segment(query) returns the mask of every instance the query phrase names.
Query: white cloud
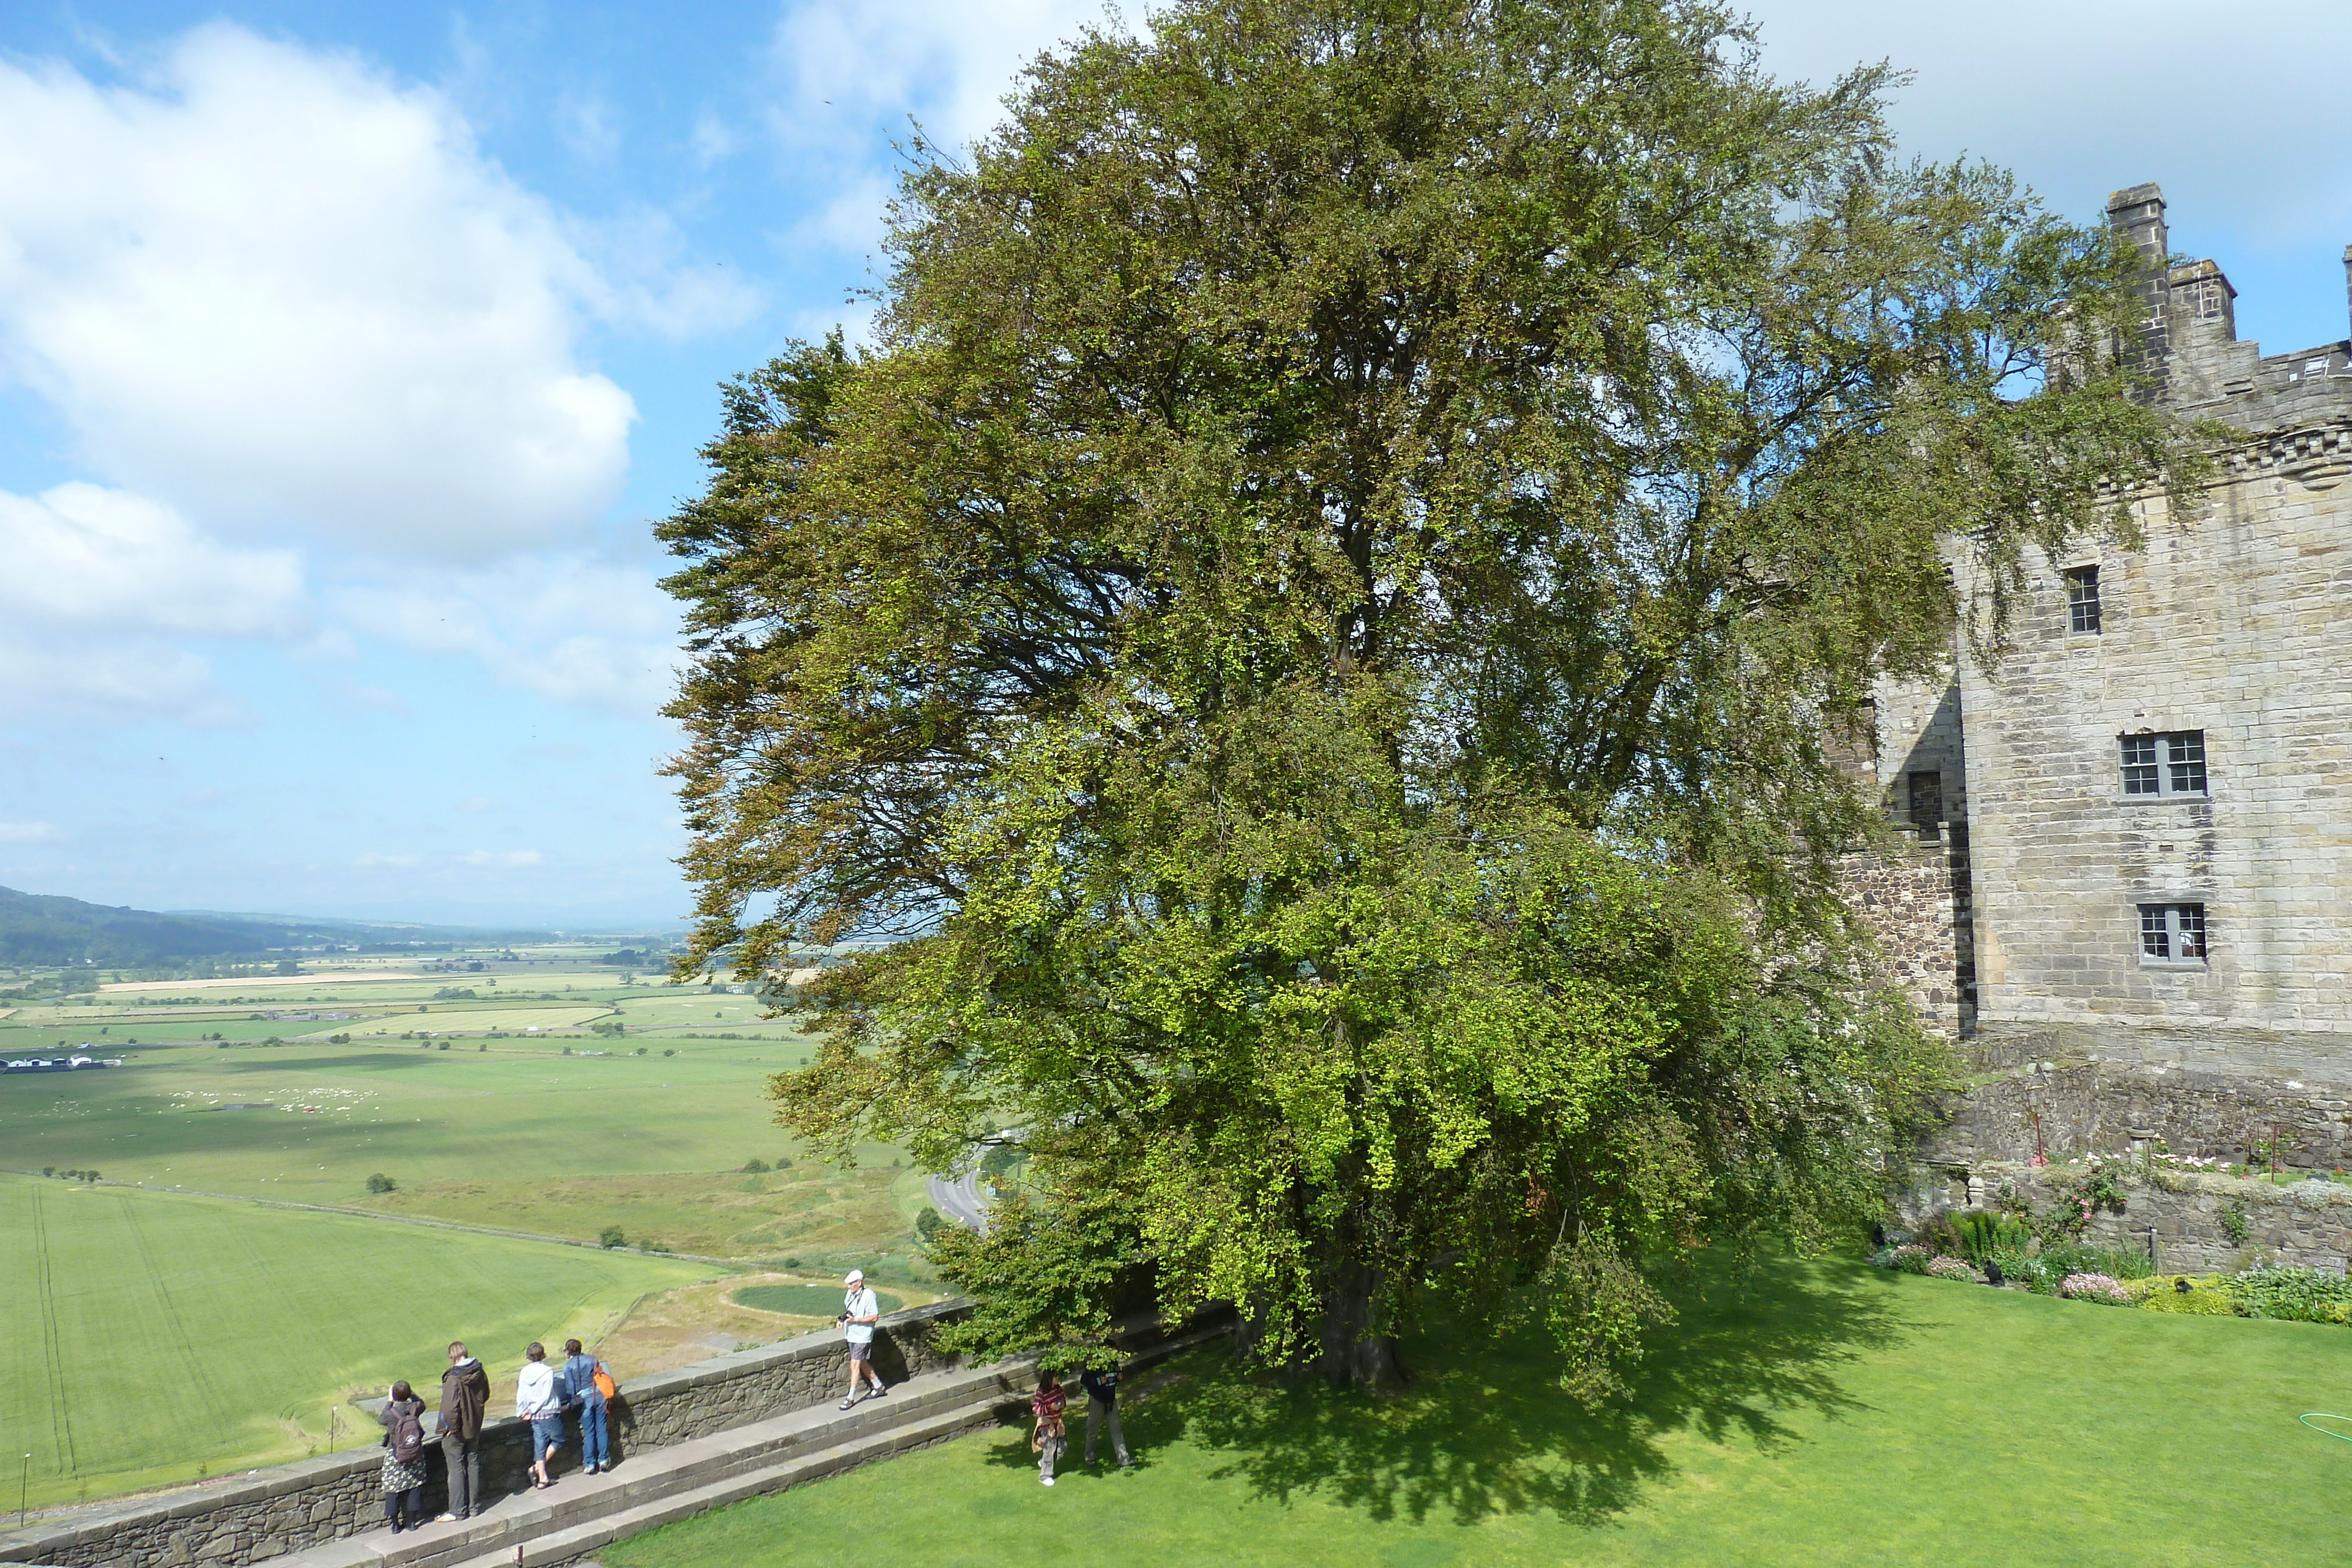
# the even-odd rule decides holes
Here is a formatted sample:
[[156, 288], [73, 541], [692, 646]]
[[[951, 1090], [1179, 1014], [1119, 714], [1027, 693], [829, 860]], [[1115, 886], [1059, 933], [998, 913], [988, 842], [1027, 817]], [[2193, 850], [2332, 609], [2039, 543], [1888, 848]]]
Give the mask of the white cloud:
[[57, 486], [36, 498], [0, 493], [0, 616], [17, 624], [104, 630], [111, 639], [126, 630], [216, 636], [292, 636], [307, 625], [303, 576], [299, 559], [289, 550], [229, 548], [200, 533], [173, 508], [124, 491], [79, 482]]
[[879, 0], [856, 5], [808, 4], [789, 6], [779, 23], [775, 53], [794, 79], [805, 124], [852, 123], [861, 138], [870, 118], [879, 114], [902, 128], [911, 111], [931, 133], [953, 145], [971, 141], [992, 125], [1016, 73], [1039, 53], [1076, 37], [1085, 25], [1101, 23], [1106, 10], [1100, 0], [1008, 0], [987, 6], [942, 0]]
[[579, 364], [573, 343], [587, 313], [630, 308], [568, 235], [557, 214], [479, 153], [463, 120], [433, 90], [398, 86], [346, 57], [318, 55], [217, 24], [187, 34], [148, 78], [104, 88], [63, 67], [0, 66], [0, 363], [57, 405], [97, 469], [219, 531], [301, 531], [366, 553], [478, 559], [575, 534], [604, 509], [624, 476], [634, 403], [617, 385]]
[[735, 148], [734, 135], [726, 124], [714, 114], [706, 111], [698, 117], [691, 134], [691, 146], [698, 161], [707, 167], [730, 155]]
[[62, 841], [65, 834], [53, 824], [46, 822], [16, 822], [0, 821], [0, 843], [16, 844], [46, 843]]
[[832, 0], [806, 0], [785, 6], [772, 50], [785, 84], [786, 101], [769, 117], [769, 129], [789, 165], [792, 178], [817, 197], [820, 211], [793, 237], [856, 251], [877, 240], [895, 162], [887, 141], [908, 135], [910, 119], [945, 148], [966, 146], [995, 125], [1017, 73], [1039, 54], [1075, 38], [1085, 26], [1105, 21], [1103, 0], [1009, 0], [987, 6], [938, 0], [882, 0], [853, 5]]
[[337, 612], [352, 629], [427, 653], [467, 654], [478, 659], [504, 684], [562, 701], [637, 716], [650, 716], [671, 695], [679, 662], [675, 605], [658, 588], [646, 566], [562, 556], [525, 558], [462, 571], [383, 573], [374, 581], [339, 588], [330, 594]]
[[71, 482], [33, 497], [0, 493], [0, 716], [88, 717], [96, 715], [176, 718], [203, 727], [250, 722], [250, 711], [217, 689], [207, 660], [169, 639], [181, 636], [293, 638], [305, 632], [309, 621], [300, 562], [287, 550], [230, 548], [203, 535], [172, 508], [124, 491]]
[[457, 858], [459, 863], [473, 866], [489, 866], [509, 868], [528, 867], [541, 863], [542, 857], [537, 850], [527, 850], [506, 852], [493, 852], [476, 850]]
[[200, 729], [247, 726], [257, 717], [250, 706], [219, 689], [207, 659], [160, 638], [132, 635], [111, 639], [88, 633], [63, 637], [43, 635], [37, 628], [0, 624], [0, 719], [41, 719], [82, 722], [95, 717], [173, 719]]

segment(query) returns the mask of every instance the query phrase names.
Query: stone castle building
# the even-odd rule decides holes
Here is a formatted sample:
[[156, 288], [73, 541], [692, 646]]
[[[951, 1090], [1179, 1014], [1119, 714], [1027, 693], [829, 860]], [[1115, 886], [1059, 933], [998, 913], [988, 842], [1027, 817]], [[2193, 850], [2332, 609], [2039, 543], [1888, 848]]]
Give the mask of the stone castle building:
[[1963, 655], [1945, 690], [1882, 685], [1877, 707], [1877, 780], [1913, 848], [1859, 877], [1862, 898], [1930, 1020], [1959, 1039], [1988, 1081], [1970, 1095], [1934, 1151], [1948, 1166], [2141, 1145], [2161, 1137], [2178, 1153], [2238, 1155], [2275, 1137], [2287, 1163], [2316, 1168], [2352, 1165], [2352, 340], [2271, 356], [2235, 336], [2231, 284], [2211, 260], [2169, 266], [2164, 198], [2151, 183], [2116, 193], [2107, 216], [2148, 258], [2140, 362], [2168, 408], [2232, 428], [2197, 516], [2168, 516], [2159, 497], [2138, 506], [2145, 538], [2135, 549], [2089, 544], [2060, 559], [2034, 559], [2011, 653], [1993, 668]]

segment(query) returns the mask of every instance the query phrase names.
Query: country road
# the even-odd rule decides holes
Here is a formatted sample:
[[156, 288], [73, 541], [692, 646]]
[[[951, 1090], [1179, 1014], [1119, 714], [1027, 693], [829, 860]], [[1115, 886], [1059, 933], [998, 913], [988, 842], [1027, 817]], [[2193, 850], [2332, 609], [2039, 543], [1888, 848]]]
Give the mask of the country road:
[[976, 1169], [951, 1179], [934, 1175], [929, 1177], [929, 1192], [932, 1202], [944, 1215], [982, 1234], [986, 1234], [985, 1200], [979, 1188], [979, 1176]]

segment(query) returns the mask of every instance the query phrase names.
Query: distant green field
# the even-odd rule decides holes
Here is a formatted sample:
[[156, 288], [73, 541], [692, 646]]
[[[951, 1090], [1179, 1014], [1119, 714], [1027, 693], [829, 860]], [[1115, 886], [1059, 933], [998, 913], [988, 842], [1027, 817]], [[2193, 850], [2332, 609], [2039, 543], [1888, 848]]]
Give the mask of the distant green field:
[[306, 1033], [293, 1038], [314, 1041], [340, 1033], [360, 1038], [394, 1035], [425, 1028], [435, 1033], [482, 1033], [496, 1030], [509, 1031], [568, 1030], [613, 1016], [613, 1009], [601, 1005], [561, 1007], [529, 1000], [504, 1007], [457, 1007], [420, 1016], [413, 1012], [397, 1012], [376, 1018], [305, 1025]]
[[[434, 1385], [450, 1338], [467, 1339], [502, 1385], [510, 1381], [529, 1340], [592, 1339], [637, 1296], [712, 1277], [709, 1266], [191, 1197], [0, 1176], [0, 1410], [10, 1456], [32, 1452], [31, 1501], [38, 1506], [279, 1461], [326, 1446], [329, 1411], [353, 1387], [374, 1389], [396, 1377]], [[346, 1445], [356, 1411], [341, 1410]]]
[[[769, 1073], [805, 1061], [814, 1047], [790, 1019], [762, 1020], [757, 998], [685, 988], [619, 985], [615, 976], [499, 965], [496, 973], [434, 975], [411, 982], [325, 985], [257, 1008], [243, 990], [181, 1007], [143, 993], [71, 1011], [69, 1025], [0, 1019], [0, 1056], [52, 1049], [59, 1037], [125, 1056], [128, 1066], [99, 1071], [0, 1077], [0, 1169], [98, 1169], [111, 1180], [382, 1210], [582, 1240], [617, 1226], [631, 1243], [762, 1261], [798, 1257], [810, 1266], [913, 1264], [910, 1223], [925, 1199], [923, 1181], [894, 1149], [866, 1148], [854, 1172], [815, 1166], [772, 1122], [762, 1092]], [[632, 1033], [530, 1038], [524, 1028], [603, 1017], [614, 1007]], [[404, 1040], [399, 1031], [503, 1029], [505, 1039]], [[748, 1176], [737, 1169], [753, 1157], [793, 1169]], [[397, 1184], [390, 1195], [369, 1195], [365, 1184], [377, 1172]], [[447, 989], [474, 991], [474, 998], [430, 998]]]
[[[837, 1314], [843, 1307], [844, 1291], [829, 1286], [783, 1284], [751, 1286], [731, 1292], [731, 1299], [740, 1304], [756, 1310], [793, 1315], [826, 1317]], [[883, 1313], [896, 1312], [902, 1304], [901, 1299], [887, 1292], [876, 1291], [877, 1300]]]

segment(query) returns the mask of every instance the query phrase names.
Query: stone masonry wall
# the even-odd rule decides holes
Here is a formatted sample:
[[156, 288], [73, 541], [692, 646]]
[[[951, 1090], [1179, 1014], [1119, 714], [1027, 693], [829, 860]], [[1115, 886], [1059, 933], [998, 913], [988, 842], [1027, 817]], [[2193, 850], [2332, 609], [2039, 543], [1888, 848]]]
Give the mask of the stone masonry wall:
[[[0, 1563], [45, 1564], [54, 1568], [179, 1568], [194, 1564], [234, 1568], [375, 1528], [382, 1523], [381, 1449], [373, 1448], [325, 1456], [147, 1500], [97, 1505], [0, 1536]], [[625, 1382], [612, 1413], [615, 1453], [659, 1448], [834, 1399], [840, 1394], [845, 1367], [838, 1334], [821, 1333]], [[876, 1366], [890, 1383], [951, 1364], [935, 1346], [938, 1328], [971, 1310], [969, 1301], [950, 1301], [885, 1316], [877, 1326]], [[492, 1497], [520, 1490], [528, 1461], [526, 1424], [507, 1417], [486, 1425], [480, 1449], [484, 1489]], [[446, 1503], [446, 1475], [438, 1442], [427, 1442], [427, 1505], [436, 1512]]]
[[1869, 926], [1878, 942], [1887, 977], [1908, 994], [1924, 1025], [1951, 1039], [1961, 1033], [1963, 995], [1959, 986], [1950, 870], [1944, 849], [1929, 845], [1849, 858], [1839, 878], [1847, 903]]
[[1950, 1105], [1951, 1117], [1928, 1143], [1927, 1158], [1937, 1165], [1967, 1169], [1989, 1161], [2027, 1161], [2040, 1152], [2059, 1162], [2094, 1152], [2121, 1153], [2140, 1143], [2159, 1141], [2172, 1153], [2242, 1161], [2277, 1137], [2282, 1168], [2326, 1170], [2352, 1165], [2352, 1092], [2271, 1083], [2235, 1075], [2153, 1069], [2108, 1063], [2030, 1066], [1975, 1087]]
[[[2122, 1215], [2101, 1211], [2093, 1218], [2084, 1239], [2102, 1247], [2149, 1250], [2158, 1272], [2235, 1272], [2259, 1261], [2344, 1273], [2352, 1260], [2352, 1187], [2320, 1179], [2279, 1186], [2267, 1181], [2158, 1170], [2153, 1179], [2137, 1176], [2123, 1183], [2126, 1201]], [[1977, 1168], [1966, 1183], [1921, 1190], [1904, 1208], [1914, 1221], [1931, 1209], [1985, 1206], [2008, 1184], [2043, 1211], [2058, 1201], [2046, 1173], [2000, 1161]], [[2247, 1235], [2242, 1242], [2229, 1235], [2224, 1218], [2233, 1208], [2244, 1220]]]
[[[2028, 553], [2029, 591], [2015, 606], [2011, 649], [1996, 664], [1960, 662], [1976, 899], [1978, 995], [1983, 1022], [2216, 1030], [2308, 1031], [2326, 1038], [2336, 1077], [2352, 1077], [2352, 342], [2271, 356], [2235, 338], [2231, 287], [2210, 261], [2168, 267], [2162, 193], [2150, 184], [2116, 193], [2110, 217], [2147, 256], [2147, 318], [2139, 346], [2173, 410], [2237, 427], [2194, 511], [2175, 515], [2152, 496], [2135, 501], [2139, 543], [2086, 541], [2060, 559]], [[2207, 793], [2127, 797], [2121, 787], [2120, 737], [2201, 731]], [[2156, 961], [2141, 955], [2138, 904], [2202, 904], [2210, 950], [2202, 961]], [[2073, 631], [2062, 570], [2096, 567], [2102, 614], [2097, 631]], [[1957, 563], [1964, 591], [1985, 588], [1965, 560]]]

